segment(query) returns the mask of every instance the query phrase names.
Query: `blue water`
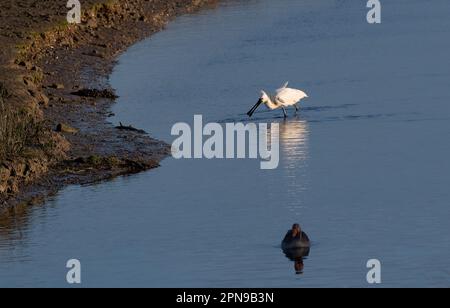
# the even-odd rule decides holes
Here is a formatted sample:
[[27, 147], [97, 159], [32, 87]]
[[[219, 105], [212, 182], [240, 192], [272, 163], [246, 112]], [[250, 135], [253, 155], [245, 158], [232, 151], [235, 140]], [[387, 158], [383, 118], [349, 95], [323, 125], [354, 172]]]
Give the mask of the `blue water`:
[[[366, 287], [367, 260], [377, 258], [382, 264], [382, 287], [450, 286], [450, 227], [448, 223], [450, 196], [450, 143], [450, 56], [450, 1], [437, 0], [432, 3], [416, 0], [383, 1], [382, 25], [368, 25], [365, 1], [337, 0], [228, 1], [218, 8], [179, 18], [164, 31], [134, 46], [120, 58], [110, 80], [120, 97], [114, 108], [114, 122], [122, 121], [147, 130], [155, 137], [171, 143], [171, 126], [178, 122], [192, 123], [194, 114], [202, 114], [205, 122], [247, 121], [244, 113], [257, 101], [260, 89], [273, 90], [287, 81], [310, 94], [300, 114], [283, 121], [281, 111], [265, 112], [261, 109], [255, 116], [255, 122], [280, 123], [281, 159], [279, 169], [260, 170], [258, 160], [165, 160], [160, 169], [93, 186], [67, 188], [43, 206], [33, 209], [13, 223], [0, 227], [0, 286], [67, 286], [65, 262], [76, 257], [82, 262], [83, 286], [204, 287]], [[314, 242], [309, 257], [304, 259], [304, 275], [295, 275], [293, 262], [285, 257], [278, 246], [285, 232], [293, 222], [299, 222]]]

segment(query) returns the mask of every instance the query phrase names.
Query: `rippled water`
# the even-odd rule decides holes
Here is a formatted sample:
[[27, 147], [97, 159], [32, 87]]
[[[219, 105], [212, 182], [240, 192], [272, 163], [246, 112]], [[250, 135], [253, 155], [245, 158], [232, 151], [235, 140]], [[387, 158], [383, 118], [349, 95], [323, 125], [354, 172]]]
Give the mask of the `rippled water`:
[[[257, 287], [366, 286], [366, 261], [375, 257], [382, 262], [382, 286], [450, 286], [450, 228], [449, 224], [450, 132], [450, 56], [450, 2], [439, 0], [429, 3], [417, 0], [383, 1], [383, 24], [367, 25], [365, 1], [337, 0], [230, 1], [218, 9], [180, 18], [162, 32], [136, 45], [121, 57], [110, 81], [121, 97], [114, 109], [115, 119], [148, 130], [153, 136], [171, 142], [171, 125], [182, 120], [191, 124], [194, 114], [203, 114], [205, 122], [247, 121], [244, 113], [254, 104], [261, 88], [271, 90], [289, 80], [292, 86], [305, 89], [311, 98], [305, 102], [301, 114], [284, 121], [280, 111], [256, 113], [255, 122], [280, 122], [281, 159], [279, 169], [262, 171], [257, 160], [165, 160], [158, 170], [89, 187], [69, 187], [43, 206], [35, 208], [11, 222], [2, 222], [0, 230], [0, 286], [65, 286], [66, 260], [77, 257], [83, 264], [83, 286], [230, 287]], [[278, 248], [283, 235], [293, 222], [300, 222], [314, 242], [309, 257], [304, 260], [304, 275], [295, 275], [294, 265]]]

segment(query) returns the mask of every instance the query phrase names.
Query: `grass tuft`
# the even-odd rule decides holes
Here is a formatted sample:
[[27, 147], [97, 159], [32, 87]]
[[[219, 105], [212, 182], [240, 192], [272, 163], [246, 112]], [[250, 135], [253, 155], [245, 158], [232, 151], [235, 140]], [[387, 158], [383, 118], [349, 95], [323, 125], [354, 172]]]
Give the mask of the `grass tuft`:
[[34, 117], [24, 110], [17, 110], [7, 106], [5, 100], [8, 96], [8, 92], [0, 82], [0, 163], [8, 159], [13, 159], [21, 155], [27, 147], [33, 148], [39, 146], [40, 138], [44, 131], [44, 127], [41, 122], [38, 122]]

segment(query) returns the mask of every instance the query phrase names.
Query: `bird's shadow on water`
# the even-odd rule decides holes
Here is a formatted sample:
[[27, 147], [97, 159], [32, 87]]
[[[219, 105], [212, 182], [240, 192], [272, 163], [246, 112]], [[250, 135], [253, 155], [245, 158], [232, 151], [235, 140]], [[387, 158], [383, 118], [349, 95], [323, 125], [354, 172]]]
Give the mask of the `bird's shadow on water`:
[[249, 118], [247, 114], [243, 113], [235, 116], [231, 116], [228, 118], [217, 121], [217, 123], [222, 124], [233, 122], [240, 122], [244, 123], [251, 122], [258, 122], [270, 120], [288, 120], [293, 118], [298, 120], [302, 118], [305, 113], [316, 112], [320, 112], [333, 110], [346, 109], [358, 105], [356, 104], [340, 104], [342, 105], [330, 106], [317, 106], [303, 107], [297, 112], [288, 111], [288, 118], [285, 118], [281, 110], [265, 110], [256, 112], [252, 118]]
[[353, 112], [350, 112], [346, 114], [334, 114], [329, 112], [338, 111], [349, 110], [353, 107], [358, 106], [358, 104], [352, 104], [348, 103], [334, 106], [324, 105], [326, 106], [314, 106], [302, 107], [298, 112], [288, 109], [288, 118], [285, 118], [281, 110], [263, 110], [256, 112], [252, 118], [249, 118], [247, 114], [240, 114], [217, 121], [218, 124], [234, 123], [238, 122], [245, 123], [257, 122], [274, 121], [279, 122], [284, 120], [284, 122], [297, 121], [302, 120], [311, 123], [318, 123], [342, 121], [367, 120], [381, 120], [394, 119], [395, 121], [402, 120], [408, 120], [413, 121], [409, 118], [412, 116], [417, 116], [417, 113], [412, 112], [406, 113], [371, 113], [357, 114]]

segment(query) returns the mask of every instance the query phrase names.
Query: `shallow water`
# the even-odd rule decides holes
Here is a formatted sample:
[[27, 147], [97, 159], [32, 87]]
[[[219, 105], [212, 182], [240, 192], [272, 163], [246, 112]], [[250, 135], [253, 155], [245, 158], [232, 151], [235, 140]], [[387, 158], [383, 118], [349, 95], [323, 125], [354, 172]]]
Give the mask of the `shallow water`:
[[[281, 112], [257, 112], [255, 121], [280, 123], [281, 159], [279, 169], [260, 171], [258, 160], [165, 160], [157, 170], [89, 187], [69, 187], [48, 202], [0, 228], [0, 286], [67, 286], [65, 264], [68, 259], [79, 258], [83, 267], [83, 286], [214, 287], [283, 287], [366, 286], [367, 261], [375, 257], [382, 262], [382, 286], [450, 286], [450, 227], [449, 223], [450, 135], [450, 40], [450, 1], [436, 0], [431, 4], [417, 0], [383, 1], [383, 24], [374, 26], [365, 22], [365, 1], [340, 0], [231, 1], [217, 9], [179, 18], [164, 31], [134, 46], [122, 56], [110, 80], [121, 98], [114, 108], [115, 119], [147, 130], [155, 137], [171, 142], [170, 129], [175, 122], [192, 122], [194, 114], [203, 114], [205, 122], [242, 121], [262, 88], [272, 90], [288, 79], [292, 86], [305, 89], [311, 98], [305, 102], [301, 114], [283, 121]], [[314, 242], [309, 257], [304, 259], [304, 275], [295, 275], [293, 263], [285, 257], [279, 247], [281, 238], [293, 222], [300, 222]]]

